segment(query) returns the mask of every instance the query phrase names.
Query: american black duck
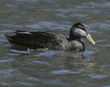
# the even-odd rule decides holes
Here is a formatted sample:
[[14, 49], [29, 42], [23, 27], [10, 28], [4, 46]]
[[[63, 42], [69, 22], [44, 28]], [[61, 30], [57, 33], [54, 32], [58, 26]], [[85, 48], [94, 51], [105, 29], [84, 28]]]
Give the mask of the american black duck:
[[20, 30], [16, 30], [14, 33], [16, 34], [14, 35], [6, 35], [7, 39], [10, 43], [13, 43], [17, 45], [26, 47], [31, 49], [44, 48], [54, 49], [63, 50], [76, 51], [74, 50], [83, 51], [85, 50], [85, 46], [83, 42], [82, 43], [81, 38], [85, 38], [91, 42], [91, 43], [95, 45], [95, 43], [93, 39], [91, 38], [90, 31], [89, 27], [86, 24], [82, 23], [77, 23], [73, 25], [70, 30], [69, 37], [70, 38], [68, 38], [61, 34], [59, 34], [52, 32], [29, 32]]

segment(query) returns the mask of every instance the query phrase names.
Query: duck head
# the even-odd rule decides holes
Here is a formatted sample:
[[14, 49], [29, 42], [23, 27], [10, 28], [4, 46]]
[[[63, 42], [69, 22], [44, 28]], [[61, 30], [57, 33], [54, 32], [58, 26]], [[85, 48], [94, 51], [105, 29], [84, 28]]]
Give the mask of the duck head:
[[79, 40], [84, 37], [85, 38], [89, 41], [94, 45], [95, 45], [95, 42], [92, 38], [90, 34], [90, 30], [88, 26], [86, 24], [82, 23], [77, 23], [73, 25], [70, 30], [69, 39], [70, 41], [75, 40], [81, 41]]

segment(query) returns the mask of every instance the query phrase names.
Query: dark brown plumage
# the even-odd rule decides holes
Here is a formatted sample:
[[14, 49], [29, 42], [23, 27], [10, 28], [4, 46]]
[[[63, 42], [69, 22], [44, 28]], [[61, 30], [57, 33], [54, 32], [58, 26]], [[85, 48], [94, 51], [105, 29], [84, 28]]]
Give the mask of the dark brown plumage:
[[[75, 26], [74, 24], [70, 30], [69, 38], [68, 38], [61, 34], [57, 34], [53, 32], [29, 32], [20, 30], [16, 30], [14, 33], [16, 34], [11, 36], [6, 35], [7, 38], [10, 43], [14, 43], [14, 44], [22, 46], [33, 49], [40, 48], [45, 48], [54, 49], [63, 50], [76, 51], [74, 50], [84, 51], [85, 49], [84, 43], [81, 40], [82, 37], [86, 38], [89, 34], [90, 36], [89, 32], [90, 34], [89, 28], [88, 26], [82, 23], [76, 23]], [[96, 42], [92, 41], [93, 44], [96, 44], [94, 43]]]

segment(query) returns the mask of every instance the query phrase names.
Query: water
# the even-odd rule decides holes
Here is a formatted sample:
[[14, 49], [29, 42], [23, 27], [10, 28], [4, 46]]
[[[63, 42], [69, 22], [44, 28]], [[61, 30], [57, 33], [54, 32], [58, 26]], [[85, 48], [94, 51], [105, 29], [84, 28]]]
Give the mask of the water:
[[[104, 87], [109, 87], [110, 85], [110, 53], [109, 55], [110, 46], [109, 42], [110, 38], [110, 34], [109, 30], [110, 24], [109, 17], [110, 19], [110, 4], [109, 0], [99, 1], [101, 0], [95, 1], [97, 0], [77, 0], [79, 1], [73, 0], [19, 0], [0, 0], [0, 55], [0, 86], [11, 86], [9, 87], [18, 86], [24, 86], [28, 87], [32, 86], [45, 87], [45, 86], [52, 87], [62, 87], [60, 86], [69, 87]], [[93, 38], [96, 42], [95, 46], [92, 45], [84, 39], [83, 40], [86, 44], [86, 49], [83, 53], [78, 53], [67, 51], [45, 50], [32, 50], [28, 51], [26, 50], [22, 51], [11, 48], [12, 45], [9, 43], [4, 35], [5, 33], [9, 33], [17, 29], [17, 30], [38, 31], [47, 31], [49, 30], [63, 34], [68, 37], [69, 30], [74, 23], [76, 23], [77, 22], [82, 22], [86, 24], [90, 27], [91, 31], [91, 34]]]

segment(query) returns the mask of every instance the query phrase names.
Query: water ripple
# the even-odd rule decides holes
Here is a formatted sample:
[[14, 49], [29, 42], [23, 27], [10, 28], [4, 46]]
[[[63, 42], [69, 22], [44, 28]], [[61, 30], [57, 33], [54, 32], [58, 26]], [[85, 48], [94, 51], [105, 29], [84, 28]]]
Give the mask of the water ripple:
[[78, 14], [75, 14], [71, 15], [72, 17], [76, 16], [77, 17], [81, 17], [82, 18], [88, 16], [86, 15]]
[[55, 54], [61, 51], [45, 51], [45, 52], [37, 54], [38, 55], [33, 55], [36, 56], [43, 56], [50, 57]]
[[22, 82], [15, 81], [18, 83], [22, 85], [34, 86], [33, 85], [33, 84]]
[[53, 11], [63, 12], [61, 13], [66, 13], [70, 11], [69, 9], [57, 9]]
[[62, 14], [55, 14], [60, 17], [68, 18], [68, 17]]
[[26, 27], [35, 28], [44, 28], [42, 27], [38, 24], [34, 23], [35, 24], [27, 25], [26, 26]]
[[99, 79], [110, 78], [106, 75], [99, 75], [95, 76], [91, 76], [92, 79]]
[[5, 82], [0, 82], [0, 84], [9, 86], [11, 85]]
[[11, 50], [12, 52], [21, 53], [30, 53], [30, 51], [20, 51], [12, 49]]
[[98, 66], [100, 67], [107, 68], [105, 67], [110, 67], [110, 64], [106, 64], [102, 66]]
[[10, 7], [17, 7], [15, 6], [10, 4], [6, 4], [5, 6]]
[[[40, 24], [38, 25], [44, 26], [50, 29], [60, 29], [69, 30], [66, 28], [70, 28], [70, 25], [59, 24], [57, 23], [44, 21], [42, 21], [38, 23]], [[56, 26], [57, 27], [52, 27], [52, 26]]]
[[95, 9], [95, 6], [102, 7], [110, 7], [110, 2], [106, 2], [102, 4], [94, 3], [95, 2], [90, 2], [88, 3], [83, 3], [83, 5], [84, 5], [88, 6], [86, 5], [90, 6], [90, 5], [94, 6]]
[[106, 86], [102, 86], [105, 87], [110, 87], [110, 85]]
[[13, 72], [17, 72], [19, 70], [11, 69], [7, 69], [3, 70], [0, 70], [0, 74], [3, 76], [0, 76], [0, 78], [4, 78], [17, 76], [21, 76], [21, 74], [17, 74], [13, 75]]
[[58, 70], [50, 72], [53, 74], [71, 74], [72, 73], [73, 74], [77, 74], [82, 72], [78, 72], [76, 71], [72, 72], [69, 70]]
[[14, 61], [14, 59], [11, 59], [7, 60], [0, 60], [0, 63], [12, 61]]
[[22, 28], [24, 26], [22, 25], [18, 25], [6, 24], [0, 24], [7, 27], [15, 27]]
[[45, 64], [50, 65], [48, 62], [38, 61], [32, 61], [35, 63], [41, 63]]
[[4, 31], [0, 31], [1, 32], [15, 32], [15, 30], [2, 30]]
[[36, 81], [40, 81], [40, 79], [33, 77], [29, 77], [26, 79]]
[[94, 24], [90, 24], [89, 27], [93, 28], [97, 26], [100, 26], [98, 27], [102, 28], [106, 30], [109, 30], [110, 25], [109, 24], [101, 23], [92, 23]]

